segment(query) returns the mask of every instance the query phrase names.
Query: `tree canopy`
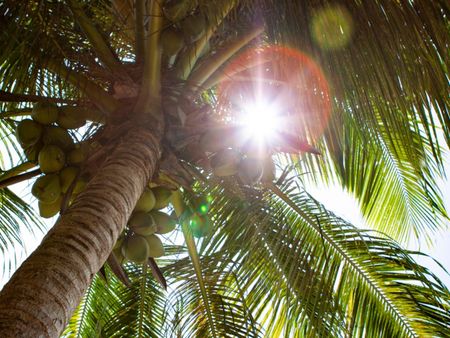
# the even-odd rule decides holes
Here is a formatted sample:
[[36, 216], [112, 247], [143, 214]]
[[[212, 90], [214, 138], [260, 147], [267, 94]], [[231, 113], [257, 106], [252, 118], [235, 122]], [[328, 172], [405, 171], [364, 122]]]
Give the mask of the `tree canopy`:
[[[164, 237], [165, 255], [143, 264], [110, 259], [93, 279], [62, 336], [67, 337], [299, 337], [384, 336], [389, 337], [450, 336], [450, 292], [434, 274], [414, 260], [416, 253], [401, 248], [413, 237], [427, 240], [431, 234], [443, 229], [448, 218], [437, 181], [444, 176], [444, 154], [450, 146], [449, 75], [449, 5], [446, 1], [406, 0], [346, 1], [200, 0], [44, 1], [5, 1], [0, 4], [0, 134], [2, 138], [0, 185], [0, 247], [3, 253], [22, 245], [20, 226], [33, 230], [44, 229], [35, 211], [8, 187], [12, 184], [63, 169], [70, 162], [62, 160], [60, 168], [46, 170], [38, 159], [20, 141], [19, 124], [37, 111], [36, 105], [58, 107], [58, 126], [67, 126], [71, 147], [89, 149], [81, 161], [72, 159], [81, 172], [74, 180], [91, 179], [135, 126], [148, 128], [158, 140], [162, 154], [150, 188], [162, 186], [173, 191], [167, 211], [177, 223], [175, 232]], [[334, 215], [309, 194], [303, 183], [337, 184], [354, 195], [371, 230], [363, 230]], [[258, 105], [261, 120], [263, 106], [276, 102], [282, 124], [272, 139], [255, 148], [253, 140], [241, 141], [242, 126], [236, 125], [248, 102]], [[75, 182], [62, 195], [56, 212], [69, 210]], [[222, 155], [223, 150], [240, 154], [230, 170], [235, 155]], [[14, 260], [4, 263], [3, 270], [14, 268]], [[222, 174], [218, 168], [223, 161], [227, 166]], [[196, 226], [196, 220], [203, 220], [201, 232]], [[133, 232], [128, 223], [126, 239]], [[204, 211], [198, 211], [200, 197]], [[252, 177], [257, 166], [263, 169]]]

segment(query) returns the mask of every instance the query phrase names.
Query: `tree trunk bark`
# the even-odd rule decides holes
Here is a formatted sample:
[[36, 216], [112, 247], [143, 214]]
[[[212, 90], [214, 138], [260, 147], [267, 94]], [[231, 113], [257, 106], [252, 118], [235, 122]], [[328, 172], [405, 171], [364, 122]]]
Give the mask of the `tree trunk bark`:
[[0, 337], [4, 338], [15, 337], [58, 337], [64, 328], [94, 276], [109, 256], [113, 246], [124, 227], [141, 193], [153, 174], [160, 155], [159, 141], [147, 130], [139, 129], [129, 133], [89, 183], [85, 191], [80, 194], [71, 206], [60, 218], [41, 244], [16, 272], [0, 294]]

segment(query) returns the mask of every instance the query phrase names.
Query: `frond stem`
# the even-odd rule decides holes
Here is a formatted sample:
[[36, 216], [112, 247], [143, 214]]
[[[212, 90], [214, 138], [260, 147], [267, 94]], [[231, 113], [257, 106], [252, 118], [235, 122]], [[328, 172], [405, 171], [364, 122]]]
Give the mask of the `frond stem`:
[[0, 189], [2, 189], [8, 186], [25, 181], [38, 175], [42, 173], [40, 169], [36, 169], [31, 171], [4, 179], [3, 178], [0, 182]]
[[258, 36], [264, 31], [264, 26], [259, 26], [247, 31], [246, 31], [228, 43], [226, 46], [216, 53], [212, 55], [194, 71], [192, 73], [189, 77], [188, 80], [191, 86], [199, 87], [220, 67], [229, 59], [234, 55], [242, 48]]

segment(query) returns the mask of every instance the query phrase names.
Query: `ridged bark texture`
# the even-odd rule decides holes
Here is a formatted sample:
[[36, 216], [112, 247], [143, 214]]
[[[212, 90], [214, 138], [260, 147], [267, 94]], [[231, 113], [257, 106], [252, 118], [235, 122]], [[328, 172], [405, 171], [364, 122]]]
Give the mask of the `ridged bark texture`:
[[4, 338], [15, 337], [58, 337], [64, 328], [94, 276], [106, 260], [113, 246], [124, 227], [140, 195], [154, 172], [160, 153], [158, 141], [150, 132], [140, 129], [129, 134], [114, 152], [67, 211], [63, 214], [35, 252], [24, 262], [1, 292], [0, 297], [0, 337]]

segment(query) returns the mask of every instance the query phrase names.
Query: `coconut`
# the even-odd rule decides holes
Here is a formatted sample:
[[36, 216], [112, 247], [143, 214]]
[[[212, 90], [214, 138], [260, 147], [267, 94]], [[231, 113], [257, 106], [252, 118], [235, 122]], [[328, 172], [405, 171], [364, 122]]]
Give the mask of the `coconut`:
[[60, 171], [64, 167], [65, 161], [65, 155], [63, 151], [58, 147], [54, 145], [46, 145], [40, 150], [38, 157], [38, 163], [42, 172], [45, 173], [51, 173]]
[[194, 237], [200, 238], [204, 236], [210, 231], [211, 227], [211, 223], [208, 217], [204, 215], [199, 215], [198, 213], [194, 213], [191, 217], [189, 222], [189, 226], [191, 230]]
[[43, 126], [36, 122], [30, 119], [24, 119], [19, 122], [16, 128], [16, 136], [20, 144], [25, 148], [32, 145], [36, 144], [40, 139], [43, 131]]
[[72, 192], [72, 195], [77, 195], [82, 192], [85, 188], [87, 184], [87, 181], [83, 178], [79, 178], [75, 184], [74, 188]]
[[67, 156], [67, 160], [68, 164], [75, 165], [79, 165], [83, 163], [86, 159], [87, 157], [87, 147], [82, 145], [77, 144], [74, 149], [69, 152]]
[[196, 212], [202, 215], [204, 215], [208, 213], [210, 208], [211, 202], [211, 197], [209, 197], [201, 195], [202, 196], [199, 196], [195, 197], [193, 202], [194, 206]]
[[164, 30], [161, 35], [161, 41], [163, 54], [169, 57], [171, 57], [177, 54], [182, 49], [184, 45], [184, 41], [182, 35], [177, 31], [173, 28], [169, 28], [165, 30]]
[[49, 125], [57, 121], [58, 117], [58, 108], [55, 104], [48, 102], [40, 102], [33, 105], [32, 116], [33, 120], [45, 125]]
[[240, 141], [239, 136], [233, 129], [227, 128], [216, 128], [209, 131], [202, 135], [199, 142], [201, 149], [205, 152], [211, 153], [215, 153], [227, 148], [236, 148], [240, 146], [242, 142]]
[[165, 208], [169, 204], [171, 195], [172, 195], [172, 191], [164, 187], [160, 186], [159, 187], [155, 187], [151, 189], [155, 197], [155, 204], [153, 208], [154, 209], [160, 209]]
[[38, 161], [38, 156], [43, 146], [43, 143], [39, 141], [37, 143], [26, 148], [24, 150], [25, 155], [28, 160], [34, 163], [37, 163]]
[[210, 160], [210, 164], [215, 175], [220, 177], [231, 176], [237, 173], [238, 169], [238, 165], [240, 161], [240, 157], [239, 153], [234, 150], [230, 149], [224, 149], [215, 154]]
[[261, 180], [263, 173], [263, 163], [260, 159], [245, 157], [247, 158], [242, 159], [240, 163], [238, 168], [239, 174], [238, 174], [240, 181], [244, 184], [248, 185], [252, 185], [257, 184]]
[[160, 238], [153, 234], [152, 235], [146, 236], [145, 239], [148, 245], [149, 251], [148, 256], [154, 258], [164, 256], [165, 252], [163, 244]]
[[117, 248], [114, 248], [112, 252], [120, 265], [121, 264], [124, 262], [125, 258], [123, 254], [122, 255], [122, 251], [121, 247]]
[[84, 107], [70, 106], [65, 106], [60, 108], [59, 115], [58, 114], [57, 124], [61, 127], [65, 129], [74, 129], [79, 128], [85, 125], [86, 121], [84, 114], [80, 114], [80, 112], [83, 112]]
[[60, 197], [61, 193], [61, 188], [59, 178], [59, 176], [55, 174], [48, 174], [50, 175], [45, 175], [38, 178], [33, 185], [31, 191], [33, 195], [40, 201], [44, 203], [50, 204], [56, 202], [59, 197]]
[[151, 215], [145, 212], [134, 212], [131, 216], [128, 222], [128, 225], [132, 231], [140, 235], [146, 236], [152, 234], [156, 232], [157, 228], [155, 221]]
[[62, 196], [60, 196], [55, 202], [51, 203], [43, 203], [42, 201], [38, 201], [38, 205], [39, 211], [40, 216], [44, 218], [50, 218], [54, 216], [60, 211], [61, 207], [62, 200]]
[[44, 144], [49, 145], [47, 144], [55, 145], [65, 151], [71, 150], [74, 146], [74, 142], [68, 131], [60, 127], [54, 126], [47, 126], [44, 131], [43, 140]]
[[87, 154], [86, 148], [78, 145], [76, 147], [67, 154], [67, 163], [73, 165], [79, 165], [83, 163], [86, 160]]
[[205, 18], [202, 14], [197, 14], [199, 15], [194, 15], [186, 17], [181, 23], [181, 30], [187, 42], [193, 42], [197, 40], [202, 36], [205, 31], [206, 27], [206, 23]]
[[60, 173], [59, 174], [61, 189], [62, 193], [66, 194], [68, 190], [76, 178], [79, 172], [79, 168], [75, 167], [67, 167], [63, 169], [62, 169]]
[[137, 202], [135, 207], [134, 210], [135, 211], [149, 212], [151, 210], [155, 207], [156, 199], [154, 194], [152, 190], [147, 188], [146, 188]]
[[124, 240], [121, 251], [125, 258], [139, 264], [145, 262], [149, 256], [149, 247], [146, 238], [137, 234], [133, 234]]
[[170, 232], [174, 230], [176, 226], [176, 220], [167, 214], [163, 212], [155, 210], [150, 213], [150, 214], [153, 218], [156, 225], [156, 233], [161, 234], [165, 234]]

